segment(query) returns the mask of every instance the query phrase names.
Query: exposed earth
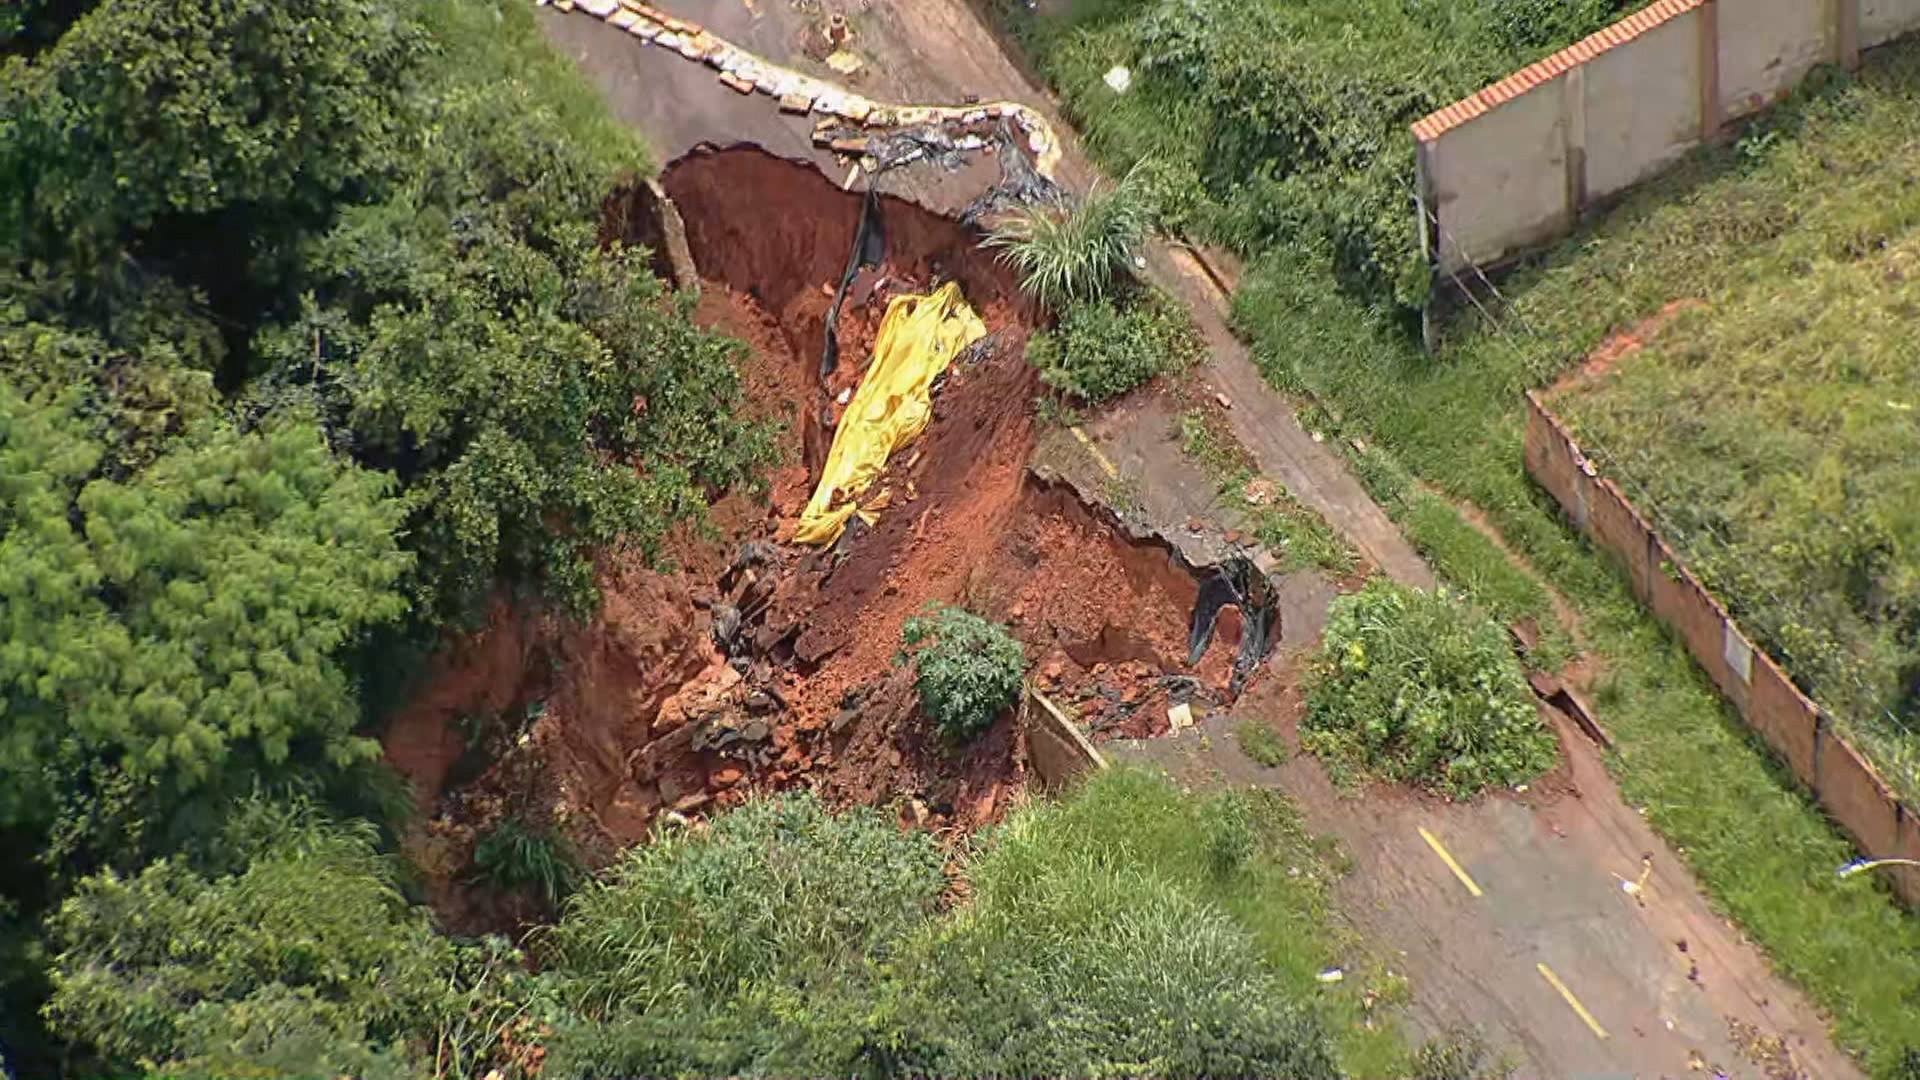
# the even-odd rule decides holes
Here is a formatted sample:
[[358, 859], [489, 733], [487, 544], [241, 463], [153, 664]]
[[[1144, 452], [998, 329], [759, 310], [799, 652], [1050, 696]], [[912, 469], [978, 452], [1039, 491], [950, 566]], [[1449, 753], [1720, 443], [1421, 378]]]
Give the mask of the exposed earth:
[[[1337, 837], [1356, 864], [1340, 894], [1372, 957], [1412, 980], [1411, 1026], [1426, 1034], [1475, 1025], [1528, 1076], [1858, 1076], [1819, 1016], [1703, 898], [1689, 872], [1621, 798], [1597, 747], [1557, 717], [1566, 764], [1531, 790], [1458, 806], [1392, 788], [1342, 793], [1308, 755], [1265, 770], [1238, 753], [1233, 726], [1249, 718], [1293, 735], [1303, 659], [1317, 641], [1330, 599], [1359, 582], [1310, 571], [1271, 574], [1279, 648], [1241, 683], [1232, 667], [1249, 619], [1229, 607], [1210, 646], [1189, 665], [1189, 624], [1204, 587], [1237, 558], [1272, 563], [1237, 539], [1243, 525], [1172, 433], [1174, 416], [1197, 401], [1216, 411], [1259, 468], [1342, 533], [1367, 569], [1425, 586], [1433, 575], [1342, 463], [1264, 382], [1224, 320], [1230, 262], [1157, 244], [1147, 274], [1190, 308], [1212, 356], [1185, 384], [1149, 387], [1073, 430], [1035, 418], [1036, 379], [1022, 352], [1037, 317], [958, 215], [1007, 174], [1008, 163], [984, 152], [868, 176], [812, 140], [813, 120], [720, 84], [712, 70], [583, 14], [546, 10], [541, 25], [667, 162], [660, 182], [678, 208], [701, 283], [697, 319], [747, 343], [741, 364], [754, 414], [781, 425], [784, 460], [763, 492], [727, 492], [704, 530], [686, 530], [663, 570], [609, 556], [599, 575], [606, 605], [584, 626], [499, 601], [486, 630], [450, 647], [385, 737], [387, 756], [409, 778], [430, 822], [409, 841], [439, 911], [456, 928], [514, 928], [540, 913], [466, 884], [475, 835], [508, 811], [559, 827], [599, 862], [641, 839], [663, 813], [699, 816], [761, 791], [810, 786], [834, 802], [894, 806], [907, 826], [966, 831], [996, 819], [1033, 781], [1024, 732], [1010, 714], [963, 752], [944, 745], [918, 710], [907, 671], [896, 662], [902, 623], [932, 602], [959, 603], [1010, 625], [1026, 647], [1036, 682], [1115, 757], [1164, 767], [1188, 784], [1260, 784], [1286, 790], [1315, 831]], [[673, 0], [661, 5], [779, 63], [889, 101], [1020, 100], [1052, 118], [1065, 146], [1058, 179], [1081, 190], [1096, 176], [1065, 127], [965, 0], [857, 3], [852, 75], [827, 69], [818, 0]], [[785, 542], [819, 474], [845, 395], [862, 375], [887, 298], [957, 281], [991, 333], [939, 386], [931, 429], [890, 464], [877, 521], [821, 552]], [[827, 317], [859, 232], [870, 185], [885, 255], [852, 278], [840, 316], [838, 368], [822, 376]], [[1197, 730], [1171, 731], [1179, 703], [1199, 718]]]

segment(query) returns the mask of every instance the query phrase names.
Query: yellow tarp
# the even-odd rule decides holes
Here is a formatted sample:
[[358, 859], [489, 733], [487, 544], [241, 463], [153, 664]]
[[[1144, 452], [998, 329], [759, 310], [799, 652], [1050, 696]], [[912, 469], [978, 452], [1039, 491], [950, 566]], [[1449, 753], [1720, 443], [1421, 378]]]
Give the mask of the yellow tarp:
[[985, 326], [965, 301], [956, 283], [949, 283], [927, 296], [898, 296], [890, 302], [877, 336], [872, 362], [838, 426], [819, 485], [803, 513], [794, 537], [795, 542], [825, 546], [837, 541], [857, 507], [855, 502], [882, 473], [890, 456], [920, 436], [932, 417], [931, 385], [959, 354], [988, 333]]

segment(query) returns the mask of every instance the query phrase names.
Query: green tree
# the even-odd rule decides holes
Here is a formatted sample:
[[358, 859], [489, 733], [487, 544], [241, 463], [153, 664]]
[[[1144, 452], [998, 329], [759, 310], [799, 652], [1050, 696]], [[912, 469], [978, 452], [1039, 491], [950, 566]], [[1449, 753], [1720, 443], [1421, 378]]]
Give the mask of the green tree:
[[48, 809], [48, 766], [67, 744], [139, 776], [191, 789], [239, 763], [283, 763], [299, 744], [318, 759], [341, 765], [372, 754], [371, 743], [351, 734], [359, 715], [350, 679], [337, 660], [367, 628], [397, 618], [405, 602], [392, 588], [408, 564], [392, 538], [403, 512], [388, 479], [344, 465], [332, 456], [311, 425], [285, 421], [248, 434], [213, 420], [187, 431], [144, 469], [123, 479], [92, 478], [104, 450], [77, 412], [78, 394], [29, 398], [0, 380], [0, 606], [7, 630], [0, 646], [0, 713], [7, 720], [0, 743], [0, 817], [30, 816]]
[[441, 1075], [466, 1077], [491, 1053], [499, 1028], [522, 1012], [532, 988], [500, 946], [460, 946], [435, 932], [426, 913], [401, 897], [390, 861], [379, 854], [370, 826], [332, 822], [305, 805], [251, 800], [231, 820], [216, 860], [205, 868], [166, 858], [127, 878], [108, 873], [84, 880], [51, 919], [53, 996], [47, 1012], [56, 1033], [94, 1050], [112, 1067], [152, 1061], [184, 1075], [246, 1074], [419, 1076], [411, 1061], [438, 1061]]
[[252, 220], [323, 212], [335, 198], [389, 163], [402, 120], [398, 107], [416, 42], [397, 8], [367, 0], [124, 0], [92, 7], [32, 61], [14, 59], [0, 73], [15, 111], [0, 140], [0, 163], [10, 163], [22, 183], [8, 190], [16, 220], [30, 227], [41, 252], [82, 252], [97, 260], [170, 215], [202, 215], [240, 206], [260, 211]]
[[418, 593], [424, 608], [447, 618], [470, 613], [496, 578], [538, 582], [579, 609], [594, 601], [592, 557], [603, 548], [629, 546], [654, 559], [670, 527], [703, 514], [709, 492], [752, 477], [770, 457], [770, 442], [739, 417], [738, 344], [693, 327], [685, 302], [669, 295], [636, 252], [597, 244], [598, 203], [613, 182], [619, 164], [570, 136], [564, 121], [525, 84], [452, 87], [437, 104], [421, 158], [390, 200], [346, 211], [337, 229], [313, 247], [308, 265], [313, 288], [301, 319], [260, 348], [273, 370], [258, 391], [266, 401], [317, 398], [338, 440], [373, 467], [393, 470], [419, 497], [409, 536], [421, 559]]

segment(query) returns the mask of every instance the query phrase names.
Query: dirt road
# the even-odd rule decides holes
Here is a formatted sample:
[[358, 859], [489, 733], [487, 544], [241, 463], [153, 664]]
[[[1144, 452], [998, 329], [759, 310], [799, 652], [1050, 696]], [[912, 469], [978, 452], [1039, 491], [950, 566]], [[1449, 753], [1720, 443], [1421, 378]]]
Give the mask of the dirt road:
[[[1344, 889], [1347, 910], [1373, 944], [1413, 977], [1416, 1018], [1431, 1031], [1471, 1023], [1514, 1052], [1524, 1076], [1857, 1076], [1857, 1070], [1833, 1048], [1816, 1013], [1706, 904], [1687, 871], [1622, 799], [1590, 745], [1568, 737], [1568, 769], [1536, 792], [1460, 806], [1387, 790], [1357, 800], [1336, 793], [1314, 760], [1300, 756], [1280, 770], [1261, 770], [1239, 755], [1229, 730], [1241, 716], [1263, 718], [1286, 732], [1298, 720], [1297, 668], [1280, 665], [1232, 710], [1207, 719], [1209, 750], [1196, 738], [1140, 742], [1123, 756], [1161, 764], [1197, 782], [1261, 783], [1282, 787], [1301, 803], [1314, 829], [1340, 837], [1357, 864]], [[809, 119], [781, 114], [769, 98], [727, 90], [711, 70], [583, 16], [545, 10], [541, 25], [604, 92], [618, 115], [645, 133], [663, 164], [699, 145], [747, 142], [816, 165], [839, 182], [847, 166], [811, 146]], [[1231, 426], [1263, 471], [1329, 520], [1377, 566], [1398, 579], [1428, 585], [1431, 573], [1336, 456], [1302, 429], [1289, 402], [1269, 389], [1225, 324], [1223, 296], [1197, 264], [1166, 248], [1153, 256], [1153, 276], [1192, 308], [1214, 354], [1203, 377], [1231, 400]], [[850, 83], [868, 97], [896, 102], [961, 104], [971, 97], [1017, 99], [1056, 115], [964, 0], [876, 0], [853, 16], [854, 48], [865, 64]], [[779, 63], [839, 81], [820, 64], [823, 11], [816, 0], [666, 0], [663, 6]], [[1093, 446], [1156, 489], [1148, 503], [1163, 520], [1199, 504], [1206, 491], [1184, 480], [1161, 482], [1180, 471], [1164, 411], [1121, 408], [1087, 425]], [[956, 173], [920, 167], [883, 177], [882, 189], [944, 213], [965, 205], [999, 174], [996, 162], [978, 157]], [[1310, 608], [1282, 626], [1290, 656], [1311, 645], [1332, 590], [1302, 581], [1301, 600]], [[1736, 1024], [1784, 1037], [1800, 1073], [1754, 1061]], [[1067, 131], [1056, 123], [1064, 145], [1063, 182], [1082, 187], [1094, 175]], [[1638, 903], [1620, 883], [1641, 880], [1643, 855], [1652, 865]]]

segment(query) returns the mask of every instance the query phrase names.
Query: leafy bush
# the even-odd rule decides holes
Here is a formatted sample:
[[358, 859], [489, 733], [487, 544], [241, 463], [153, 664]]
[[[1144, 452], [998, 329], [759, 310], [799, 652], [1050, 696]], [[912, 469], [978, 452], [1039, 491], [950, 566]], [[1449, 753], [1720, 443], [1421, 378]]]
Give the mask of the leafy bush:
[[1203, 355], [1204, 347], [1183, 309], [1159, 293], [1150, 293], [1125, 303], [1107, 299], [1072, 303], [1065, 309], [1054, 329], [1038, 332], [1029, 341], [1027, 358], [1041, 373], [1043, 382], [1089, 404], [1097, 404], [1126, 393], [1160, 375], [1184, 370]]
[[1017, 700], [1027, 665], [1022, 646], [1005, 628], [961, 609], [945, 605], [930, 605], [925, 615], [907, 620], [902, 633], [902, 659], [911, 657], [915, 670], [915, 683], [922, 708], [948, 740], [958, 743], [972, 739]]
[[399, 1076], [414, 1046], [431, 1046], [458, 1074], [487, 1054], [524, 977], [512, 974], [512, 958], [495, 947], [459, 946], [436, 933], [426, 912], [407, 904], [369, 826], [336, 824], [303, 805], [279, 805], [255, 800], [236, 813], [222, 851], [226, 868], [202, 869], [177, 860], [161, 860], [128, 879], [106, 874], [85, 880], [52, 918], [54, 994], [47, 1013], [56, 1032], [99, 1052], [109, 1064], [192, 1063], [188, 1075], [255, 1075], [260, 1068]]
[[1001, 251], [1001, 259], [1020, 275], [1024, 290], [1047, 310], [1059, 312], [1076, 303], [1086, 303], [1106, 296], [1120, 276], [1130, 274], [1135, 254], [1152, 229], [1152, 213], [1139, 181], [1131, 174], [1116, 186], [1095, 189], [1076, 205], [1032, 206], [1016, 211], [995, 225], [982, 245]]
[[577, 888], [585, 873], [579, 855], [567, 839], [551, 829], [531, 827], [519, 818], [507, 818], [499, 823], [475, 844], [472, 859], [477, 874], [497, 887], [508, 890], [526, 889], [549, 905], [557, 905]]
[[894, 953], [902, 939], [932, 915], [945, 883], [941, 853], [925, 833], [905, 831], [871, 808], [830, 815], [810, 793], [757, 801], [715, 818], [706, 831], [674, 831], [628, 851], [603, 879], [578, 892], [544, 944], [548, 966], [562, 982], [562, 996], [583, 1018], [560, 1031], [548, 1073], [553, 1076], [773, 1073], [847, 1075], [863, 1049], [881, 963]]
[[1557, 757], [1557, 741], [1542, 722], [1523, 673], [1500, 627], [1444, 591], [1428, 593], [1377, 578], [1358, 593], [1336, 599], [1309, 689], [1304, 745], [1339, 762], [1360, 763], [1392, 780], [1418, 782], [1460, 799], [1492, 786], [1512, 786], [1531, 779], [1552, 766]]

